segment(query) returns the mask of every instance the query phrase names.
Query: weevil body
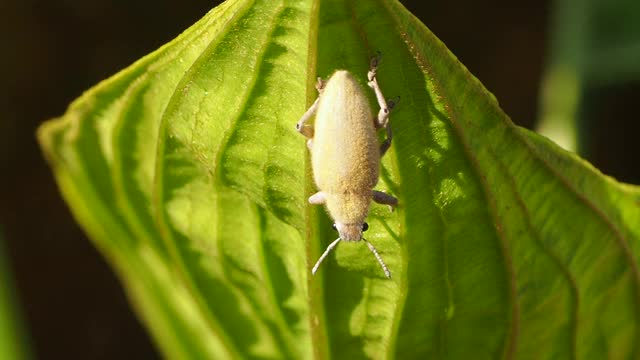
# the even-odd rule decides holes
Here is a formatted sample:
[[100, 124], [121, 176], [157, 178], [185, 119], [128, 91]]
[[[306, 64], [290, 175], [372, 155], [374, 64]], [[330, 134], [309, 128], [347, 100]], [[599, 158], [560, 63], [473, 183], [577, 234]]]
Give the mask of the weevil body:
[[[391, 273], [373, 245], [363, 238], [363, 233], [369, 227], [366, 222], [371, 200], [392, 206], [397, 205], [397, 199], [385, 193], [373, 190], [378, 181], [380, 160], [391, 144], [392, 133], [388, 123], [389, 112], [393, 106], [393, 102], [386, 102], [377, 83], [376, 72], [379, 58], [373, 58], [368, 76], [368, 84], [374, 91], [381, 109], [374, 117], [368, 98], [357, 81], [347, 70], [337, 70], [324, 85], [320, 79], [317, 87], [320, 94], [318, 98], [297, 124], [298, 131], [308, 138], [308, 146], [311, 152], [314, 179], [319, 191], [308, 199], [311, 204], [325, 204], [330, 215], [334, 221], [334, 227], [339, 233], [340, 237], [329, 245], [312, 270], [314, 274], [323, 260], [340, 240], [353, 241], [364, 240], [389, 278]], [[386, 128], [387, 138], [381, 145], [378, 141], [376, 131], [381, 128]], [[304, 125], [316, 113], [313, 129]]]

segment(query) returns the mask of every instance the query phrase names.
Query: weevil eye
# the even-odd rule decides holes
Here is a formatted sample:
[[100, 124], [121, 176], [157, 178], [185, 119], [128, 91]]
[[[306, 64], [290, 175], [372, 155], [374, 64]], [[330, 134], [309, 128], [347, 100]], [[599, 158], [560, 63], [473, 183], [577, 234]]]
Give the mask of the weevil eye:
[[368, 223], [364, 222], [362, 225], [362, 230], [363, 232], [367, 231], [369, 227]]
[[335, 223], [333, 224], [332, 225], [332, 229], [335, 231], [337, 231], [337, 227]]

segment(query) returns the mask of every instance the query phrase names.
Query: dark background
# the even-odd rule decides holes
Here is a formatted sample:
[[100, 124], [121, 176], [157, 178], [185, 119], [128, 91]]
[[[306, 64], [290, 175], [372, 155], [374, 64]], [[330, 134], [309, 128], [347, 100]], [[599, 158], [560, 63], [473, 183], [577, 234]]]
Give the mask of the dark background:
[[[216, 1], [122, 0], [6, 0], [0, 3], [0, 33], [4, 50], [0, 58], [1, 104], [0, 123], [0, 230], [7, 249], [19, 304], [29, 338], [29, 347], [38, 359], [90, 359], [159, 358], [148, 336], [135, 317], [113, 273], [72, 218], [60, 195], [35, 139], [35, 129], [45, 120], [62, 115], [68, 104], [87, 89], [172, 39], [216, 5]], [[531, 128], [537, 116], [539, 86], [549, 47], [547, 30], [551, 18], [549, 1], [431, 1], [417, 0], [402, 2], [433, 31], [484, 84], [497, 97], [506, 113], [518, 124]], [[604, 172], [627, 182], [640, 183], [636, 155], [640, 152], [631, 138], [639, 131], [634, 108], [640, 96], [638, 83], [628, 83], [613, 88], [593, 90], [602, 105], [594, 109], [593, 137], [590, 160]]]

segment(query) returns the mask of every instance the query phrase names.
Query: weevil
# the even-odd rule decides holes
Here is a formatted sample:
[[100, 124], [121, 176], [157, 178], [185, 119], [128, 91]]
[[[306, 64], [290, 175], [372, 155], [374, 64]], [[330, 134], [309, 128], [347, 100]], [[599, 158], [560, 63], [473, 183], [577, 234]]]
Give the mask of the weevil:
[[[380, 159], [391, 146], [392, 132], [388, 122], [390, 110], [396, 105], [394, 101], [386, 101], [378, 84], [377, 72], [380, 56], [372, 58], [367, 76], [368, 86], [373, 89], [380, 109], [375, 117], [369, 100], [357, 80], [346, 70], [336, 70], [325, 83], [319, 78], [316, 87], [320, 95], [296, 124], [296, 129], [307, 138], [307, 145], [311, 153], [314, 180], [319, 191], [309, 198], [309, 203], [319, 205], [324, 204], [334, 221], [333, 228], [338, 231], [339, 237], [329, 245], [313, 267], [312, 274], [316, 273], [321, 263], [340, 241], [364, 241], [379, 263], [387, 277], [391, 277], [390, 271], [374, 246], [362, 236], [369, 227], [365, 221], [372, 201], [388, 205], [393, 209], [399, 203], [396, 198], [386, 193], [374, 190], [379, 178]], [[377, 129], [386, 129], [386, 139], [380, 144], [377, 137]], [[306, 125], [315, 113], [314, 127]]]

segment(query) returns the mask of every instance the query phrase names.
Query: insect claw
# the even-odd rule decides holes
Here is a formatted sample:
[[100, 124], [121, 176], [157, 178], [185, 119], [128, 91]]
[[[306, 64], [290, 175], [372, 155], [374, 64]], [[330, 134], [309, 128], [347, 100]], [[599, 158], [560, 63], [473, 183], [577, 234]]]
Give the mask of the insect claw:
[[320, 92], [324, 89], [325, 83], [325, 81], [320, 77], [317, 78], [316, 86], [316, 90], [319, 92]]
[[389, 111], [393, 109], [398, 103], [400, 100], [400, 96], [396, 96], [393, 100], [388, 100], [387, 103], [387, 107], [389, 110]]
[[370, 62], [370, 66], [371, 70], [375, 70], [378, 66], [382, 57], [382, 53], [380, 51], [376, 51], [376, 55], [371, 58]]

